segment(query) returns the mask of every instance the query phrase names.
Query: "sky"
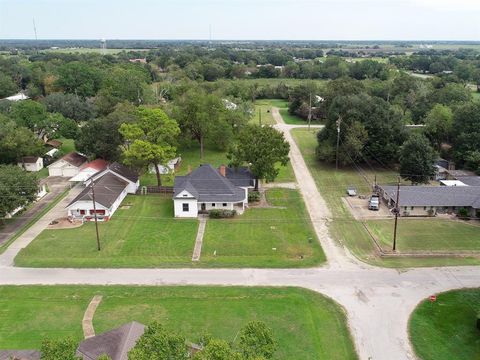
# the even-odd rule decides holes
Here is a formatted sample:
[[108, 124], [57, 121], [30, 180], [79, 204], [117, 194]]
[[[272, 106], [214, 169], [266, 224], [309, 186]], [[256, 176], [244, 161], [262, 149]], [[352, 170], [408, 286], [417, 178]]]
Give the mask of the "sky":
[[0, 39], [34, 39], [33, 21], [34, 17], [39, 39], [209, 39], [210, 29], [212, 40], [434, 40], [480, 40], [480, 0], [200, 0], [134, 0], [0, 0]]

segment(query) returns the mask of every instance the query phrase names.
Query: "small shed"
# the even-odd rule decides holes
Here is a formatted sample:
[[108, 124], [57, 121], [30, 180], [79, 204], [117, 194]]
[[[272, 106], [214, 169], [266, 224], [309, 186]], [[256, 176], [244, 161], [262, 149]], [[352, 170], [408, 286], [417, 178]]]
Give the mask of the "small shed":
[[44, 166], [42, 157], [30, 156], [24, 156], [17, 164], [18, 166], [30, 172], [37, 172], [41, 170]]

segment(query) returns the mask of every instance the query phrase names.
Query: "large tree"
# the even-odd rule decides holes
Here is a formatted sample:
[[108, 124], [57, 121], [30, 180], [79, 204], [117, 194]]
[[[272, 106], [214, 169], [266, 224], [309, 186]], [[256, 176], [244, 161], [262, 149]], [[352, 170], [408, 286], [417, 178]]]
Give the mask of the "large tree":
[[451, 109], [446, 105], [436, 104], [429, 112], [425, 118], [424, 122], [425, 124], [424, 130], [426, 135], [437, 148], [439, 148], [443, 142], [449, 142], [451, 137], [453, 122], [453, 113]]
[[413, 184], [428, 183], [430, 179], [432, 179], [435, 173], [434, 162], [436, 158], [436, 154], [434, 150], [431, 146], [427, 138], [421, 134], [415, 133], [411, 133], [409, 137], [400, 148], [400, 175], [405, 179], [410, 180]]
[[282, 134], [272, 127], [269, 126], [247, 125], [240, 131], [236, 140], [229, 151], [228, 156], [232, 165], [237, 166], [248, 165], [252, 173], [256, 177], [255, 186], [255, 190], [258, 190], [259, 179], [265, 179], [272, 182], [278, 174], [279, 170], [277, 164], [286, 165], [289, 159], [288, 155], [290, 146]]
[[18, 87], [12, 79], [8, 76], [2, 72], [0, 72], [0, 98], [9, 97], [7, 96], [13, 95], [17, 90], [18, 92]]
[[453, 135], [454, 155], [456, 162], [460, 165], [466, 165], [473, 170], [480, 171], [480, 161], [477, 162], [475, 159], [480, 159], [478, 155], [480, 147], [480, 102], [472, 102], [459, 107], [454, 111]]
[[41, 360], [77, 360], [76, 351], [78, 345], [77, 342], [70, 338], [56, 340], [46, 339], [42, 342], [41, 349]]
[[9, 164], [15, 163], [20, 160], [24, 156], [38, 156], [44, 153], [43, 142], [36, 138], [34, 134], [27, 128], [18, 126], [12, 121], [0, 115], [0, 163]]
[[258, 321], [250, 321], [240, 332], [240, 349], [246, 359], [253, 359], [258, 358], [271, 359], [275, 352], [277, 346], [271, 329], [267, 327], [265, 323]]
[[227, 115], [227, 111], [221, 98], [212, 94], [208, 94], [203, 90], [199, 88], [192, 88], [182, 96], [176, 100], [173, 114], [183, 132], [199, 143], [200, 147], [200, 156], [202, 160], [204, 156], [204, 148], [207, 140], [214, 141], [221, 141], [224, 143], [230, 139], [233, 131], [226, 120]]
[[67, 118], [69, 118], [78, 121], [84, 121], [92, 119], [94, 116], [94, 109], [92, 104], [85, 100], [80, 97], [73, 94], [54, 93], [47, 96], [43, 99], [43, 103], [45, 104], [49, 112], [53, 112], [60, 113]]
[[156, 172], [158, 186], [161, 186], [161, 175], [158, 165], [166, 166], [168, 162], [176, 156], [176, 138], [180, 132], [178, 125], [175, 120], [170, 119], [161, 109], [144, 108], [140, 107], [137, 111], [138, 120], [134, 123], [129, 124], [125, 123], [121, 125], [119, 130], [124, 139], [125, 147], [123, 154], [125, 163], [141, 168], [145, 168], [149, 165], [154, 165]]
[[27, 172], [15, 165], [0, 165], [0, 218], [4, 218], [7, 214], [19, 207], [24, 206], [35, 200], [38, 190], [38, 185], [36, 177], [34, 174]]
[[134, 347], [128, 352], [128, 360], [149, 360], [153, 359], [164, 360], [185, 360], [189, 358], [188, 352], [186, 346], [184, 337], [169, 331], [156, 321], [146, 328], [145, 332], [139, 339]]
[[100, 71], [95, 67], [85, 62], [74, 61], [62, 65], [58, 70], [58, 78], [56, 81], [56, 85], [62, 88], [67, 93], [69, 93], [84, 97], [94, 96], [100, 88], [102, 77]]

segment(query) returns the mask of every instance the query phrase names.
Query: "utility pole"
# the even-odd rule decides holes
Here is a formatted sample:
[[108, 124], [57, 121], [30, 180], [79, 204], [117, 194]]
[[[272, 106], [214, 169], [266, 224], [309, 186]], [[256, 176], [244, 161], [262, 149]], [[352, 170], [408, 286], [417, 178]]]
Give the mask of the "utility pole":
[[97, 250], [99, 251], [101, 250], [100, 243], [98, 227], [97, 213], [96, 210], [95, 194], [94, 187], [94, 181], [92, 178], [91, 183], [91, 185], [92, 197], [94, 213], [94, 217], [96, 232], [97, 246]]
[[337, 135], [336, 152], [336, 170], [338, 170], [338, 154], [339, 150], [340, 132], [340, 128], [342, 120], [342, 119], [343, 118], [339, 117], [336, 122], [337, 128]]
[[309, 104], [308, 121], [308, 130], [310, 130], [311, 121], [312, 113], [312, 94], [310, 91], [309, 98]]
[[398, 177], [397, 190], [396, 195], [396, 199], [394, 212], [395, 216], [394, 228], [393, 243], [393, 251], [396, 251], [396, 246], [397, 230], [397, 226], [398, 218], [400, 210], [399, 206], [399, 202], [400, 182], [400, 177]]
[[259, 108], [259, 125], [261, 126], [262, 125], [261, 112], [261, 108]]

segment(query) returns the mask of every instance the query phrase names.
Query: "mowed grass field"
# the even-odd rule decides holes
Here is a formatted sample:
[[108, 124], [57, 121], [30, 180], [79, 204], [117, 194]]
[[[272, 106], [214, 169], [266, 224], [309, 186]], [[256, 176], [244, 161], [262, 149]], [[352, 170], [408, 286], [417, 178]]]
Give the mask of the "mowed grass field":
[[401, 257], [381, 258], [376, 255], [372, 240], [362, 223], [354, 219], [349, 210], [341, 199], [345, 195], [347, 186], [354, 185], [360, 194], [369, 195], [371, 191], [369, 184], [374, 182], [374, 176], [377, 175], [377, 182], [381, 184], [392, 184], [396, 182], [397, 176], [395, 172], [383, 169], [370, 169], [364, 166], [362, 174], [356, 169], [350, 167], [340, 168], [337, 172], [333, 165], [318, 162], [315, 155], [315, 149], [317, 145], [316, 136], [316, 131], [304, 129], [293, 129], [292, 134], [301, 152], [321, 194], [332, 212], [332, 220], [329, 224], [330, 234], [339, 242], [346, 245], [352, 253], [360, 259], [374, 265], [390, 267], [435, 266], [480, 264], [480, 259], [473, 257]]
[[[460, 251], [476, 251], [480, 250], [480, 225], [461, 221], [442, 219], [409, 219], [400, 217], [398, 221], [397, 240], [397, 249], [404, 252], [427, 251], [451, 252]], [[369, 228], [385, 250], [391, 250], [393, 238], [393, 220], [374, 220], [366, 222]]]
[[419, 358], [426, 360], [468, 360], [479, 359], [480, 349], [480, 343], [479, 330], [476, 326], [477, 316], [480, 312], [480, 289], [462, 289], [438, 294], [436, 301], [432, 303], [427, 299], [420, 303], [411, 316], [409, 324], [410, 338], [414, 349]]
[[80, 341], [82, 337], [82, 317], [93, 295], [102, 295], [103, 299], [96, 311], [93, 323], [97, 334], [134, 320], [147, 325], [153, 321], [158, 321], [170, 329], [181, 333], [190, 341], [195, 342], [204, 333], [236, 343], [238, 330], [252, 320], [264, 321], [271, 329], [279, 346], [274, 359], [323, 359], [344, 360], [357, 359], [343, 309], [331, 300], [314, 292], [297, 288], [192, 287], [60, 286], [1, 286], [0, 291], [0, 349], [38, 349], [44, 338], [56, 339], [70, 337]]
[[301, 195], [298, 191], [286, 189], [269, 189], [266, 194], [268, 203], [278, 208], [250, 208], [243, 215], [230, 219], [211, 219], [207, 222], [202, 251], [201, 262], [213, 266], [234, 265], [252, 267], [301, 267], [317, 265], [325, 261], [325, 256], [321, 248], [312, 226]]
[[157, 267], [189, 265], [191, 258], [198, 225], [197, 219], [174, 219], [173, 214], [173, 202], [170, 197], [164, 197], [159, 195], [137, 196], [128, 195], [121, 206], [130, 205], [128, 209], [120, 207], [109, 222], [99, 224], [101, 251], [97, 251], [96, 246], [95, 226], [93, 222], [86, 223], [80, 227], [69, 229], [46, 229], [28, 246], [21, 250], [15, 260], [16, 266], [52, 267]]

